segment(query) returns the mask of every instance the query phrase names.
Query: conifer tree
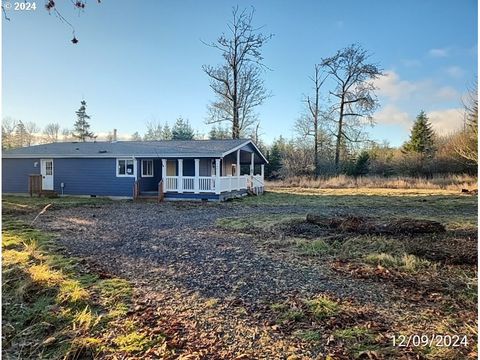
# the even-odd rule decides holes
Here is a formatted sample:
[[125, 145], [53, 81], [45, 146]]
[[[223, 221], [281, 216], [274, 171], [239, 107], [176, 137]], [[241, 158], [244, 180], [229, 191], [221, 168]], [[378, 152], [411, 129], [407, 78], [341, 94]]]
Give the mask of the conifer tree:
[[231, 134], [228, 129], [229, 128], [225, 128], [220, 125], [216, 126], [212, 126], [212, 127], [209, 133], [209, 139], [213, 140], [226, 139], [231, 139]]
[[172, 139], [175, 140], [192, 140], [194, 137], [195, 133], [188, 120], [184, 120], [181, 116], [176, 121], [172, 129]]
[[85, 142], [87, 138], [94, 138], [94, 133], [89, 131], [90, 125], [88, 122], [90, 116], [86, 114], [86, 101], [82, 100], [81, 103], [81, 107], [76, 112], [77, 120], [74, 124], [74, 129], [72, 133], [73, 136], [83, 142]]
[[162, 133], [162, 140], [171, 140], [172, 138], [172, 130], [171, 130], [169, 125], [168, 122], [166, 122], [163, 128]]
[[435, 151], [434, 140], [435, 134], [428, 119], [423, 109], [417, 117], [415, 122], [412, 128], [409, 141], [404, 144], [402, 149], [404, 153], [415, 153], [426, 156], [432, 156]]

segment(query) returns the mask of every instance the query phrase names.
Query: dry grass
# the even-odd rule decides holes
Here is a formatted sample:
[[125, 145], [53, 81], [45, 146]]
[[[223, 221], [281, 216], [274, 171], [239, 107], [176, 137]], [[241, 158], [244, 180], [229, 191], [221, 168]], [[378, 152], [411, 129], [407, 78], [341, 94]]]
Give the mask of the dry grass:
[[463, 174], [464, 175], [452, 175], [434, 176], [432, 179], [408, 177], [390, 177], [370, 176], [355, 178], [350, 176], [342, 175], [326, 178], [320, 178], [316, 180], [308, 177], [294, 177], [282, 180], [267, 182], [267, 188], [287, 188], [287, 187], [320, 189], [365, 188], [407, 189], [437, 189], [459, 191], [462, 189], [477, 189], [477, 177]]

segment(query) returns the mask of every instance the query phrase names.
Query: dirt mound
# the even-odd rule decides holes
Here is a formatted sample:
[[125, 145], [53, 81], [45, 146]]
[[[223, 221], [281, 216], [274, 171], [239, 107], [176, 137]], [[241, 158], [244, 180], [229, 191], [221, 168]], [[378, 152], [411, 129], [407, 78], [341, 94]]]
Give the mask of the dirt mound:
[[405, 239], [406, 248], [409, 253], [432, 261], [440, 261], [447, 264], [458, 265], [474, 265], [477, 263], [478, 239], [477, 233], [473, 231], [457, 231], [440, 237], [436, 236], [434, 240], [429, 236]]
[[430, 220], [423, 220], [407, 218], [397, 219], [389, 221], [381, 221], [365, 217], [346, 215], [347, 216], [326, 217], [315, 214], [307, 214], [306, 221], [319, 227], [324, 229], [335, 230], [345, 232], [353, 232], [361, 234], [386, 234], [399, 235], [406, 234], [410, 235], [415, 234], [442, 233], [446, 231], [444, 225], [436, 221]]
[[287, 236], [296, 237], [301, 237], [310, 239], [324, 236], [329, 232], [316, 225], [306, 221], [302, 219], [294, 220], [279, 225], [275, 230], [280, 231], [283, 235]]

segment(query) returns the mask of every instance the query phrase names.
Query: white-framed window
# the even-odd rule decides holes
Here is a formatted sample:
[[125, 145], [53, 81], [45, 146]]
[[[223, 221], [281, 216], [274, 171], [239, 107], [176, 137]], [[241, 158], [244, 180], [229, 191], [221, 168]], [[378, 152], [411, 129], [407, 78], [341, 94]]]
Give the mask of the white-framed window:
[[141, 171], [142, 177], [152, 177], [154, 176], [153, 169], [153, 160], [149, 159], [147, 159], [141, 161]]
[[128, 177], [135, 177], [135, 163], [134, 159], [123, 159], [119, 158], [121, 159], [117, 159], [117, 168], [116, 173], [117, 177], [123, 177], [121, 176]]

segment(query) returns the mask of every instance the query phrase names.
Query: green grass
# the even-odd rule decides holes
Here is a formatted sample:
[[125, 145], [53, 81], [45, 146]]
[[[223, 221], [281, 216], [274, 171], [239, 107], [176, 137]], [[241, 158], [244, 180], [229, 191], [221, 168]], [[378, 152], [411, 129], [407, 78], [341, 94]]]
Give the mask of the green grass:
[[356, 357], [361, 353], [367, 351], [374, 351], [378, 349], [378, 346], [375, 341], [375, 337], [373, 333], [368, 329], [363, 327], [358, 326], [354, 326], [343, 329], [340, 329], [333, 332], [333, 336], [337, 341], [341, 341], [351, 354]]
[[101, 280], [94, 275], [81, 271], [77, 259], [65, 257], [57, 252], [54, 238], [23, 223], [8, 217], [3, 218], [3, 235], [2, 300], [3, 328], [2, 350], [5, 357], [26, 359], [35, 358], [55, 359], [72, 358], [88, 358], [115, 353], [134, 354], [159, 341], [164, 342], [163, 338], [150, 339], [135, 328], [130, 327], [128, 333], [112, 339], [109, 334], [123, 330], [126, 320], [125, 316], [132, 303], [132, 287], [127, 281], [117, 278]]
[[404, 254], [401, 256], [394, 256], [389, 254], [383, 253], [373, 253], [375, 254], [370, 254], [365, 257], [365, 262], [374, 265], [379, 265], [388, 268], [393, 268], [395, 269], [413, 273], [424, 270], [430, 268], [434, 269], [436, 267], [431, 262], [425, 259], [420, 258], [416, 256], [408, 254]]
[[294, 332], [295, 336], [305, 341], [310, 342], [319, 342], [322, 338], [322, 333], [318, 331], [312, 330], [298, 330]]
[[94, 206], [100, 204], [107, 204], [115, 201], [107, 198], [69, 197], [70, 196], [52, 198], [19, 196], [9, 196], [2, 196], [2, 215], [13, 215], [13, 216], [37, 213], [43, 209], [46, 205], [51, 204], [53, 209], [65, 208], [83, 206]]
[[296, 244], [302, 254], [309, 256], [316, 256], [326, 254], [332, 254], [336, 250], [324, 240], [320, 238], [321, 239], [309, 240], [301, 239], [297, 239]]
[[245, 230], [260, 229], [266, 231], [270, 230], [274, 226], [290, 221], [297, 219], [301, 219], [303, 217], [301, 215], [279, 214], [266, 214], [264, 215], [258, 214], [254, 216], [240, 217], [230, 217], [218, 219], [216, 222], [217, 226], [227, 229], [236, 230]]
[[332, 300], [325, 296], [320, 296], [313, 299], [305, 301], [314, 317], [319, 320], [320, 320], [338, 315], [340, 311], [340, 306], [337, 302]]
[[393, 216], [403, 215], [418, 218], [432, 219], [444, 222], [451, 228], [464, 228], [475, 229], [477, 222], [477, 196], [464, 196], [456, 193], [441, 191], [419, 190], [412, 191], [402, 190], [394, 191], [390, 189], [336, 189], [327, 191], [319, 189], [306, 193], [292, 188], [287, 190], [278, 191], [278, 190], [267, 191], [263, 196], [249, 197], [233, 202], [236, 206], [253, 205], [288, 206], [296, 205], [304, 207], [321, 208], [324, 213], [335, 212], [343, 212], [374, 215], [389, 218]]

